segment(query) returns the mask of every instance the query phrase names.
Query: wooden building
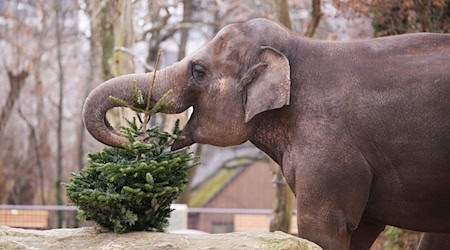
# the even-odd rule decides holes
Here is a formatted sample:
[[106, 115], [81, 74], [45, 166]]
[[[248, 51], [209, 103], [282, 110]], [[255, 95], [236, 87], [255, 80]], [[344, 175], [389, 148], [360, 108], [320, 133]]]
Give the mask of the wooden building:
[[[272, 181], [272, 167], [270, 162], [265, 160], [258, 160], [244, 164], [236, 164], [230, 167], [224, 167], [220, 169], [193, 190], [189, 204], [189, 207], [218, 208], [263, 209], [272, 209], [274, 197], [274, 191]], [[207, 213], [189, 213], [188, 226], [191, 229], [195, 229], [211, 233], [221, 233], [237, 231], [268, 231], [269, 227], [270, 215], [227, 214]]]

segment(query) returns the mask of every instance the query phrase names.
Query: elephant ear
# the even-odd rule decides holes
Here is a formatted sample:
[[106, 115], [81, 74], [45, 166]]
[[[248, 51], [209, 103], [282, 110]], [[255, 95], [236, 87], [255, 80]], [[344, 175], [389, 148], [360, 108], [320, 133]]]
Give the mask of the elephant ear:
[[289, 62], [285, 55], [271, 47], [261, 46], [260, 62], [250, 68], [242, 78], [239, 85], [241, 89], [245, 89], [244, 94], [245, 123], [251, 120], [255, 115], [265, 111], [280, 108], [289, 104], [291, 80], [290, 79], [290, 69]]

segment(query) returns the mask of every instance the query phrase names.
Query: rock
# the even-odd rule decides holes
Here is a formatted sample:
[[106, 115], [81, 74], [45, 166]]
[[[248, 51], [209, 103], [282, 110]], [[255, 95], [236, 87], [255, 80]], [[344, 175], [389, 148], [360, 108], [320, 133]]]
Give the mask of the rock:
[[271, 233], [265, 232], [246, 232], [219, 234], [185, 235], [164, 233], [144, 232], [135, 232], [123, 234], [118, 234], [91, 227], [68, 229], [57, 229], [41, 231], [12, 228], [4, 226], [0, 226], [0, 249], [64, 249], [68, 250], [72, 249], [76, 250], [99, 249], [105, 250], [112, 249], [148, 249], [152, 250], [193, 249], [197, 250], [204, 249], [265, 249], [269, 250], [276, 249], [321, 249], [318, 245], [303, 239], [299, 238], [280, 232]]

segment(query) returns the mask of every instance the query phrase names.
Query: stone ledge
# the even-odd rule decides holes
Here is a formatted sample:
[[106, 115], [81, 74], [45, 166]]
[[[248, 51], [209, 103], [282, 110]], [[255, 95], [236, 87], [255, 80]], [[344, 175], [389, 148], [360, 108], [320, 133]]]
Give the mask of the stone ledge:
[[269, 250], [312, 249], [321, 249], [318, 245], [303, 239], [299, 238], [280, 232], [271, 233], [265, 232], [246, 232], [219, 234], [185, 235], [177, 234], [146, 232], [135, 232], [123, 234], [118, 234], [104, 231], [97, 228], [90, 227], [70, 229], [36, 230], [29, 230], [0, 226], [0, 249], [60, 249], [75, 250], [102, 249], [106, 250], [111, 249], [148, 249], [152, 250], [193, 249], [197, 250], [206, 249], [265, 249]]

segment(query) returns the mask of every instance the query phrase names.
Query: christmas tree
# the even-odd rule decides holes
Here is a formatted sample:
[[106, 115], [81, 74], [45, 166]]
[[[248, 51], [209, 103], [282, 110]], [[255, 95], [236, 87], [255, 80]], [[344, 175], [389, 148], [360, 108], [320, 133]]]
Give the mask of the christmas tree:
[[122, 131], [130, 143], [123, 148], [115, 148], [107, 147], [101, 152], [88, 154], [89, 161], [80, 173], [73, 173], [71, 180], [66, 186], [67, 194], [71, 201], [79, 207], [78, 219], [92, 220], [102, 226], [117, 232], [139, 231], [143, 230], [154, 231], [161, 231], [168, 225], [168, 221], [171, 211], [170, 205], [183, 191], [188, 180], [187, 175], [187, 170], [194, 165], [194, 155], [185, 149], [171, 151], [170, 147], [173, 142], [181, 137], [177, 121], [171, 134], [163, 131], [158, 127], [147, 129], [146, 124], [150, 117], [172, 103], [165, 101], [170, 93], [166, 94], [152, 109], [144, 108], [142, 94], [134, 85], [134, 95], [135, 101], [133, 105], [128, 104], [121, 100], [113, 97], [109, 97], [123, 106], [129, 107], [137, 112], [137, 118], [142, 121], [139, 114], [144, 112], [145, 118], [142, 126], [138, 126], [135, 118], [131, 121], [127, 120], [128, 126], [122, 127]]

